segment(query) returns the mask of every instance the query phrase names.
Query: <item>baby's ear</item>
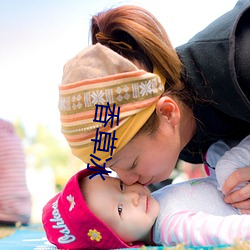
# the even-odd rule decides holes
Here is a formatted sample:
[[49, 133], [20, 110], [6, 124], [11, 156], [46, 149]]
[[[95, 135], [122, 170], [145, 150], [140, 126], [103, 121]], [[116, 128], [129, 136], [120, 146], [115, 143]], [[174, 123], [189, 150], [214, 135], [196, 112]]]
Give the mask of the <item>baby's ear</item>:
[[158, 101], [156, 105], [156, 112], [159, 117], [159, 118], [163, 118], [172, 125], [174, 126], [179, 122], [180, 118], [180, 112], [178, 104], [171, 98], [168, 96], [162, 96]]

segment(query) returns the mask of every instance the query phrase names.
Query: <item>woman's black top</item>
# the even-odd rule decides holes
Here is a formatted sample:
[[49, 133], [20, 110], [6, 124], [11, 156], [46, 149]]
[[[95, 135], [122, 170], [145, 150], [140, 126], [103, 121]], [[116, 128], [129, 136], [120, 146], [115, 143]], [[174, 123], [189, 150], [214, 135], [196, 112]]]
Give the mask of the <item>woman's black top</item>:
[[240, 0], [233, 9], [217, 19], [203, 30], [196, 35], [185, 44], [176, 48], [178, 54], [184, 66], [182, 77], [189, 88], [191, 89], [206, 101], [202, 102], [196, 102], [192, 107], [197, 123], [197, 131], [193, 138], [183, 150], [180, 155], [180, 159], [193, 163], [202, 163], [204, 155], [210, 145], [220, 139], [235, 139], [240, 140], [250, 133], [250, 0]]

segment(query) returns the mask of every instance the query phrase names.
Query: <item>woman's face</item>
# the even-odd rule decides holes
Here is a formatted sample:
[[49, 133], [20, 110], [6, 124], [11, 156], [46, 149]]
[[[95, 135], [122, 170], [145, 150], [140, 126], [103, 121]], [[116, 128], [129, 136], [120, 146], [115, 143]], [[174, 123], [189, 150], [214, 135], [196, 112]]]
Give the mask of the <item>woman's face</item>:
[[177, 162], [181, 148], [181, 142], [178, 134], [175, 128], [168, 127], [160, 127], [154, 136], [150, 136], [143, 134], [137, 136], [133, 139], [123, 148], [115, 154], [111, 160], [107, 162], [106, 166], [114, 170], [125, 184], [130, 185], [136, 182], [138, 182], [143, 185], [147, 185], [165, 180], [169, 177]]

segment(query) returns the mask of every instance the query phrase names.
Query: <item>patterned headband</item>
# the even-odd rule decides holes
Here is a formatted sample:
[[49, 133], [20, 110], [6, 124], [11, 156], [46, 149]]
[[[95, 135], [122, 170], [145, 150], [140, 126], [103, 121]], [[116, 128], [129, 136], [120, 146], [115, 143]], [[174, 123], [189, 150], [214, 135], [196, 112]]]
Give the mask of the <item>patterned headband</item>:
[[62, 83], [59, 87], [60, 98], [59, 99], [59, 107], [61, 118], [62, 131], [70, 146], [74, 155], [81, 159], [86, 163], [97, 163], [92, 160], [98, 160], [98, 164], [102, 163], [127, 144], [143, 125], [153, 112], [157, 101], [164, 91], [164, 83], [158, 75], [138, 69], [133, 63], [106, 47], [100, 44], [96, 44], [85, 49], [67, 63], [64, 68], [64, 74]]

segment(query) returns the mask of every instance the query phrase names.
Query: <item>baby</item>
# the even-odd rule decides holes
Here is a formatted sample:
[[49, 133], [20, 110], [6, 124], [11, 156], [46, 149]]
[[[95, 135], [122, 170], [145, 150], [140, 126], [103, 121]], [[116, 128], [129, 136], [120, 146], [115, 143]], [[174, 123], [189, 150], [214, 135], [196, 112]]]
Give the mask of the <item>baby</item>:
[[[68, 182], [62, 191], [48, 202], [43, 211], [43, 222], [48, 240], [59, 248], [75, 249], [77, 248], [96, 249], [129, 248], [131, 242], [138, 240], [144, 241], [144, 237], [148, 231], [152, 227], [159, 212], [159, 204], [150, 194], [150, 190], [139, 184], [135, 184], [131, 186], [124, 186], [120, 179], [105, 176], [105, 182], [100, 176], [96, 176], [90, 179], [88, 177], [94, 173], [86, 168], [73, 176]], [[133, 206], [129, 201], [132, 196], [143, 197], [137, 200], [138, 204]]]
[[[94, 175], [92, 171], [85, 169], [74, 175], [65, 186], [63, 190], [47, 203], [43, 211], [43, 224], [49, 241], [61, 249], [100, 249], [131, 248], [143, 245], [175, 245], [179, 243], [183, 243], [189, 246], [205, 246], [210, 245], [233, 244], [236, 239], [246, 240], [250, 238], [250, 215], [243, 215], [237, 210], [223, 201], [224, 195], [216, 187], [223, 187], [221, 182], [226, 176], [220, 176], [217, 183], [214, 172], [210, 168], [210, 177], [196, 179], [181, 183], [167, 186], [151, 194], [148, 189], [140, 184], [134, 184], [130, 186], [124, 185], [119, 178], [105, 176], [105, 181], [98, 175], [90, 179], [90, 175]], [[216, 164], [216, 173], [220, 174], [219, 167], [222, 163], [225, 173], [225, 164], [239, 168], [246, 159], [249, 164], [250, 148], [250, 135], [238, 145], [225, 153]], [[228, 145], [220, 141], [208, 151], [207, 159], [210, 165], [215, 163], [220, 155], [216, 153], [228, 149]], [[235, 170], [230, 169], [228, 173]]]

